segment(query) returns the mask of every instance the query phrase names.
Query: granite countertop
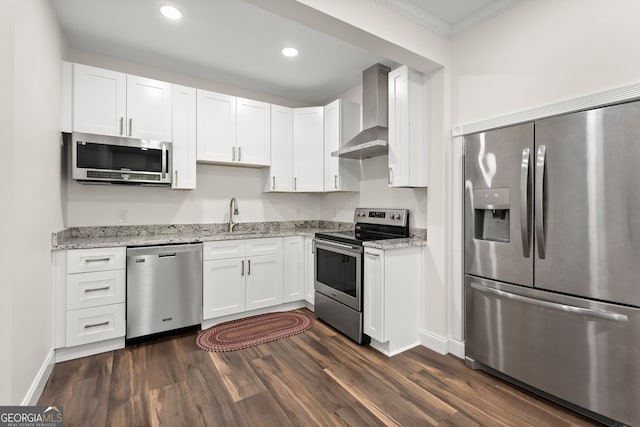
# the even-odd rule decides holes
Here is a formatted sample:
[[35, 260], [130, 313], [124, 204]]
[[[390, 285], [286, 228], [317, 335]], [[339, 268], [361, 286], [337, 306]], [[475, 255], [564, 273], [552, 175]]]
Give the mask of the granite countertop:
[[[141, 225], [90, 227], [73, 227], [51, 234], [51, 250], [79, 249], [126, 246], [146, 246], [227, 240], [295, 236], [313, 236], [315, 232], [322, 231], [352, 230], [355, 224], [351, 223], [328, 221], [283, 221], [279, 222], [266, 222], [244, 223], [238, 224], [232, 233], [227, 231], [228, 223], [203, 224]], [[412, 238], [367, 242], [365, 246], [383, 249], [388, 249], [413, 246], [426, 244], [426, 229], [414, 229], [412, 233]]]
[[368, 247], [386, 250], [387, 249], [393, 249], [410, 247], [419, 246], [426, 246], [427, 242], [426, 238], [415, 235], [413, 237], [407, 238], [392, 239], [373, 241], [368, 241], [363, 243], [363, 247]]

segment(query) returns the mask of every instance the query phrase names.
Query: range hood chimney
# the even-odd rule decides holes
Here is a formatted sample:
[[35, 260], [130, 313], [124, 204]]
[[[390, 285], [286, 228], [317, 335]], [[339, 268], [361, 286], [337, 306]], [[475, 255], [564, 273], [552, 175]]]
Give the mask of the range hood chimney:
[[343, 146], [340, 150], [332, 152], [332, 156], [346, 158], [358, 159], [367, 158], [388, 154], [388, 75], [390, 68], [380, 64], [376, 64], [363, 71], [363, 100], [362, 104], [363, 118], [363, 130]]

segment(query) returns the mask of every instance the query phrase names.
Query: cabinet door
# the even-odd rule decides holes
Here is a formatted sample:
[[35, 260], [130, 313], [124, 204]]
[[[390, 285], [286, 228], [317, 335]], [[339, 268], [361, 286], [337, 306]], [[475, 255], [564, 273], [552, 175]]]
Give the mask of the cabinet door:
[[324, 107], [324, 192], [339, 191], [339, 158], [331, 156], [331, 152], [336, 151], [340, 148], [341, 142], [341, 100], [338, 99]]
[[270, 163], [271, 139], [271, 134], [270, 130], [271, 126], [271, 104], [242, 98], [237, 98], [237, 162], [249, 165], [261, 165], [268, 166]]
[[270, 255], [251, 257], [246, 258], [247, 265], [246, 274], [246, 311], [282, 304], [283, 298], [283, 276], [282, 253], [275, 255]]
[[389, 186], [409, 186], [409, 181], [410, 163], [409, 140], [409, 104], [408, 81], [408, 67], [401, 67], [389, 73], [389, 129], [388, 136]]
[[197, 89], [197, 160], [205, 162], [215, 162], [230, 163], [236, 161], [237, 157], [236, 148], [236, 97]]
[[203, 320], [204, 320], [245, 311], [245, 286], [246, 262], [244, 258], [231, 258], [203, 262]]
[[315, 254], [312, 237], [305, 237], [305, 281], [305, 295], [304, 299], [310, 304], [314, 305], [315, 283]]
[[384, 251], [371, 248], [366, 248], [364, 256], [364, 290], [365, 288], [363, 309], [364, 315], [364, 333], [377, 341], [382, 342], [386, 341], [384, 312], [385, 314], [385, 285], [384, 280], [385, 274], [384, 267]]
[[172, 113], [173, 123], [172, 129], [173, 133], [172, 144], [172, 167], [173, 171], [172, 184], [173, 189], [196, 189], [196, 89], [178, 85], [172, 85], [172, 99], [173, 109]]
[[126, 78], [125, 74], [74, 63], [73, 70], [74, 75], [73, 82], [73, 108], [74, 114], [73, 123], [75, 131], [104, 135], [125, 136], [126, 104]]
[[324, 107], [324, 192], [339, 191], [359, 191], [360, 185], [360, 161], [355, 159], [345, 159], [332, 156], [331, 153], [340, 149], [356, 135], [360, 128], [360, 105], [339, 99], [332, 102]]
[[324, 139], [323, 132], [324, 122], [323, 115], [324, 107], [309, 107], [307, 108], [298, 108], [294, 110], [294, 190], [302, 192], [322, 192], [324, 187]]
[[293, 109], [281, 106], [271, 105], [271, 160], [269, 173], [265, 191], [279, 191], [286, 192], [293, 191]]
[[284, 237], [283, 257], [284, 269], [283, 288], [284, 286], [283, 297], [283, 302], [288, 302], [301, 300], [305, 299], [306, 286], [305, 285], [305, 244], [304, 237], [300, 236]]
[[426, 123], [427, 119], [426, 110], [426, 85], [422, 74], [403, 65], [389, 74], [389, 185], [393, 187], [426, 187], [428, 180], [428, 150], [426, 136]]
[[171, 83], [135, 76], [127, 75], [127, 114], [128, 120], [126, 124], [128, 136], [138, 138], [172, 142], [172, 115], [171, 92]]

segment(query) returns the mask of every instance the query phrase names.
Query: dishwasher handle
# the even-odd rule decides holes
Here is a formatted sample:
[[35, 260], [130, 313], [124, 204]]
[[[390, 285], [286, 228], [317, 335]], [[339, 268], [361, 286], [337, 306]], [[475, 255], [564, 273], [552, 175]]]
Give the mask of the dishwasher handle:
[[202, 252], [202, 243], [187, 243], [189, 244], [167, 245], [132, 247], [127, 248], [127, 257], [141, 256], [148, 255], [157, 256], [160, 258], [169, 258], [174, 257], [181, 253], [188, 252]]

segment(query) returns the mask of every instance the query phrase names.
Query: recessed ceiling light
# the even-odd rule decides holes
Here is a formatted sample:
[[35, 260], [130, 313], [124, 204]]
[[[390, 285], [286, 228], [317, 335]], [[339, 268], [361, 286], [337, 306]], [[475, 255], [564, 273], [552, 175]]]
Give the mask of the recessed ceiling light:
[[298, 50], [295, 48], [291, 47], [287, 47], [283, 49], [282, 50], [282, 54], [285, 56], [290, 57], [294, 57], [298, 55]]
[[160, 8], [161, 13], [166, 17], [173, 20], [177, 20], [181, 18], [182, 17], [182, 13], [176, 8], [172, 6], [167, 5]]

